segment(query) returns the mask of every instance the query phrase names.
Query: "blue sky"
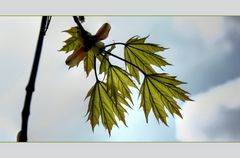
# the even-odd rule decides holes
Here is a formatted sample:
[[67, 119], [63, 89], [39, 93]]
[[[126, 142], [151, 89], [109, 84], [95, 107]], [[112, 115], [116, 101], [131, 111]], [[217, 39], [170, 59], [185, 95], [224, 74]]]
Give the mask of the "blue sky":
[[[81, 63], [78, 68], [68, 69], [64, 62], [67, 55], [59, 51], [68, 35], [61, 32], [75, 25], [71, 17], [53, 17], [45, 39], [36, 84], [36, 90], [32, 99], [32, 106], [29, 127], [29, 141], [174, 141], [217, 140], [240, 140], [240, 128], [238, 124], [240, 101], [236, 92], [240, 89], [239, 84], [240, 70], [238, 69], [240, 56], [238, 51], [240, 38], [239, 17], [223, 17], [215, 16], [211, 17], [189, 16], [184, 17], [178, 16], [141, 16], [87, 17], [84, 25], [90, 32], [95, 33], [104, 22], [109, 22], [112, 28], [106, 43], [114, 41], [124, 42], [134, 35], [145, 36], [150, 35], [148, 41], [161, 44], [162, 46], [170, 48], [162, 54], [173, 65], [164, 69], [169, 74], [178, 76], [179, 79], [189, 83], [182, 87], [190, 92], [194, 102], [181, 103], [184, 120], [169, 118], [169, 127], [158, 124], [153, 115], [151, 114], [147, 125], [141, 108], [139, 110], [139, 101], [134, 94], [134, 110], [129, 109], [127, 119], [128, 128], [120, 123], [120, 128], [114, 127], [110, 138], [107, 132], [102, 126], [96, 127], [93, 133], [85, 115], [88, 103], [84, 101], [87, 91], [95, 81], [92, 73], [87, 79]], [[1, 81], [0, 86], [0, 141], [15, 141], [21, 122], [21, 112], [25, 95], [25, 87], [28, 81], [35, 49], [41, 17], [11, 17], [0, 17], [0, 51], [1, 55], [0, 60]], [[120, 47], [115, 53], [121, 56], [123, 52]]]

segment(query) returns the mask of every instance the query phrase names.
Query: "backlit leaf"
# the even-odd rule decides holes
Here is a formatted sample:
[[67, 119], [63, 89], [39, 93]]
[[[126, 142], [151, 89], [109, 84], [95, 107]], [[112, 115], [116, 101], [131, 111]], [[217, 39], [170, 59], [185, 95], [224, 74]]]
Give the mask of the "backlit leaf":
[[[101, 63], [100, 65], [99, 72], [100, 74], [105, 73], [106, 76], [107, 72], [107, 71], [109, 67], [109, 60], [108, 62], [109, 58], [109, 54], [105, 54], [104, 57], [100, 55], [99, 57], [101, 58], [99, 59]], [[109, 50], [106, 50], [111, 53], [113, 49], [115, 49], [116, 46], [114, 45], [113, 44]]]
[[66, 32], [72, 36], [68, 38], [68, 39], [64, 41], [65, 43], [65, 45], [59, 50], [61, 51], [65, 51], [66, 53], [71, 51], [75, 50], [81, 46], [82, 44], [83, 39], [81, 38], [79, 30], [77, 27], [73, 27], [68, 30], [62, 31], [65, 32]]
[[117, 116], [119, 120], [123, 122], [125, 126], [127, 126], [125, 118], [125, 113], [127, 112], [123, 107], [118, 100], [117, 101], [113, 106], [113, 110], [116, 115]]
[[152, 109], [155, 116], [158, 121], [161, 120], [166, 126], [167, 124], [167, 114], [165, 110], [166, 108], [174, 117], [174, 113], [175, 114], [179, 116], [182, 117], [180, 111], [178, 110], [182, 109], [177, 105], [175, 99], [179, 99], [183, 101], [192, 100], [186, 95], [189, 93], [176, 86], [185, 83], [180, 81], [176, 80], [174, 76], [170, 76], [166, 74], [162, 73], [159, 74], [155, 74], [147, 75], [144, 80], [139, 92], [139, 94], [141, 97], [141, 101], [140, 106], [143, 107], [143, 108], [147, 122], [148, 120], [148, 116], [151, 109]]
[[87, 75], [87, 77], [93, 68], [94, 66], [94, 58], [96, 55], [97, 57], [99, 53], [99, 49], [103, 47], [105, 45], [101, 42], [99, 42], [95, 44], [87, 53], [86, 57], [84, 59], [84, 69]]
[[131, 92], [128, 86], [130, 86], [136, 88], [138, 88], [137, 87], [130, 77], [129, 78], [129, 74], [124, 70], [117, 66], [111, 65], [108, 70], [107, 81], [107, 87], [115, 97], [117, 97], [116, 95], [118, 91], [121, 93], [124, 98], [128, 98], [132, 103]]
[[[151, 74], [156, 73], [154, 69], [153, 69], [151, 65], [154, 65], [159, 67], [163, 66], [170, 65], [167, 61], [165, 61], [163, 57], [157, 54], [156, 53], [160, 51], [164, 51], [166, 48], [160, 46], [156, 44], [149, 43], [145, 43], [145, 41], [147, 38], [148, 37], [140, 38], [138, 36], [134, 36], [126, 42], [124, 52], [125, 61], [126, 60], [132, 63], [137, 66], [141, 69], [147, 74]], [[140, 84], [139, 71], [137, 68], [130, 64], [126, 63], [126, 67], [127, 67], [129, 72], [132, 76], [136, 78], [136, 79]]]
[[157, 52], [166, 50], [167, 48], [162, 47], [157, 44], [149, 43], [145, 43], [145, 41], [148, 37], [149, 36], [141, 38], [137, 36], [135, 36], [133, 37], [126, 42], [126, 44], [131, 46], [135, 48], [135, 49], [139, 49], [141, 51], [146, 51], [151, 53], [155, 53]]
[[114, 104], [113, 106], [113, 110], [115, 114], [118, 118], [119, 120], [123, 122], [125, 126], [127, 126], [125, 118], [125, 113], [127, 113], [126, 109], [122, 106], [124, 105], [131, 108], [127, 101], [125, 99], [122, 95], [122, 94], [118, 92], [116, 96], [118, 97], [114, 98], [116, 97], [110, 94], [112, 93], [109, 93]]
[[98, 123], [99, 125], [99, 119], [101, 115], [101, 120], [104, 127], [108, 130], [110, 136], [113, 125], [119, 126], [118, 125], [116, 121], [113, 108], [114, 108], [114, 102], [112, 101], [110, 96], [108, 95], [106, 87], [106, 84], [102, 82], [97, 82], [90, 91], [90, 93], [88, 94], [90, 97], [90, 99], [88, 109], [88, 120], [90, 120], [92, 128], [93, 131], [95, 127]]
[[95, 54], [93, 49], [90, 49], [87, 53], [87, 54], [84, 59], [84, 69], [87, 75], [87, 77], [93, 68], [94, 66], [94, 54]]

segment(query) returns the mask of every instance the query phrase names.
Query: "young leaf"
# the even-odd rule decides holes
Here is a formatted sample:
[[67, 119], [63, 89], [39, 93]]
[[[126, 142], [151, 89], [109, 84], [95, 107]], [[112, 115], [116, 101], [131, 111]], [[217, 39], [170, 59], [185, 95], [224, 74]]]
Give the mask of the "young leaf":
[[90, 120], [92, 128], [93, 131], [95, 127], [98, 123], [99, 125], [99, 118], [101, 115], [101, 120], [104, 127], [108, 130], [109, 134], [110, 135], [111, 135], [111, 131], [113, 126], [114, 125], [118, 126], [116, 122], [113, 108], [114, 104], [107, 92], [106, 86], [105, 83], [101, 82], [97, 82], [93, 87], [88, 94], [90, 97], [89, 105], [88, 110], [88, 120]]
[[94, 49], [90, 49], [87, 53], [86, 57], [84, 59], [84, 69], [87, 75], [87, 77], [92, 69], [93, 69], [94, 65], [94, 54], [95, 54], [93, 50]]
[[108, 63], [109, 57], [108, 55], [103, 56], [105, 57], [101, 56], [100, 55], [100, 59], [99, 59], [101, 63], [99, 69], [99, 74], [105, 73], [105, 76], [109, 67], [109, 61]]
[[[101, 62], [100, 66], [99, 71], [100, 74], [105, 73], [106, 76], [107, 72], [107, 71], [109, 67], [109, 54], [105, 54], [103, 58], [103, 56], [98, 56], [100, 57], [99, 61]], [[112, 51], [113, 50], [114, 50], [116, 46], [114, 45], [111, 46], [111, 47], [107, 52], [111, 53]]]
[[86, 72], [88, 76], [93, 66], [92, 62], [93, 56], [94, 55], [99, 53], [99, 48], [103, 47], [104, 45], [105, 44], [99, 41], [106, 39], [108, 35], [111, 28], [111, 26], [107, 23], [105, 23], [98, 31], [96, 35], [92, 36], [88, 31], [85, 37], [83, 38], [81, 33], [78, 27], [72, 27], [71, 29], [63, 31], [68, 33], [72, 36], [63, 42], [67, 43], [59, 50], [68, 52], [74, 50], [74, 52], [67, 58], [66, 63], [69, 67], [70, 68], [79, 65], [80, 61], [84, 59], [85, 57], [84, 63], [84, 67]]
[[117, 66], [115, 66], [111, 65], [108, 70], [107, 81], [107, 89], [116, 97], [114, 98], [118, 97], [116, 95], [118, 91], [121, 93], [124, 98], [128, 98], [132, 103], [131, 92], [128, 86], [130, 86], [136, 88], [138, 88], [137, 87], [130, 77], [129, 78], [129, 74], [124, 70]]
[[159, 118], [165, 125], [167, 125], [167, 121], [166, 120], [167, 114], [165, 110], [165, 107], [174, 117], [174, 113], [175, 114], [181, 117], [180, 108], [177, 104], [174, 98], [179, 99], [183, 101], [192, 100], [185, 94], [189, 94], [187, 92], [176, 86], [185, 83], [180, 81], [176, 80], [174, 76], [169, 76], [166, 74], [162, 73], [159, 74], [154, 74], [148, 75], [145, 77], [142, 85], [139, 92], [139, 95], [141, 95], [141, 101], [140, 106], [143, 107], [143, 108], [147, 122], [148, 120], [148, 116], [151, 109], [152, 109], [155, 116], [159, 122]]
[[114, 104], [113, 106], [113, 110], [115, 114], [118, 118], [119, 120], [123, 122], [125, 126], [127, 126], [125, 118], [125, 111], [127, 114], [127, 112], [123, 106], [122, 105], [122, 104], [127, 106], [130, 107], [130, 106], [120, 93], [119, 92], [116, 96], [118, 97], [115, 98], [112, 94], [112, 98], [111, 98]]
[[60, 50], [61, 51], [66, 51], [66, 53], [71, 51], [74, 50], [78, 49], [81, 45], [82, 47], [82, 42], [83, 40], [80, 35], [79, 29], [77, 27], [73, 27], [68, 30], [62, 31], [65, 32], [66, 32], [70, 34], [72, 36], [70, 37], [66, 40], [65, 41], [64, 40], [65, 44]]
[[75, 67], [73, 66], [78, 66], [80, 62], [87, 54], [87, 53], [83, 44], [83, 40], [81, 36], [80, 37], [80, 32], [78, 28], [77, 27], [73, 27], [68, 30], [62, 31], [65, 32], [66, 32], [72, 36], [63, 42], [65, 42], [65, 45], [59, 50], [61, 51], [65, 51], [67, 53], [71, 51], [75, 51], [69, 56], [68, 57], [65, 62], [69, 67], [70, 68]]
[[127, 112], [122, 106], [119, 102], [115, 103], [113, 106], [113, 110], [116, 115], [117, 116], [119, 120], [123, 122], [125, 126], [127, 126], [125, 118], [125, 112]]
[[132, 48], [133, 46], [135, 49], [139, 49], [141, 51], [146, 51], [150, 53], [155, 53], [157, 52], [166, 50], [167, 48], [162, 47], [156, 44], [150, 43], [145, 43], [145, 41], [148, 37], [149, 36], [141, 38], [139, 36], [135, 36], [131, 38], [125, 43], [128, 45], [130, 44]]
[[151, 109], [153, 109], [153, 111], [157, 120], [158, 122], [160, 118], [162, 122], [167, 125], [167, 121], [166, 119], [167, 115], [164, 109], [163, 105], [160, 104], [160, 98], [158, 94], [155, 90], [154, 87], [150, 86], [147, 79], [145, 78], [142, 85], [139, 93], [141, 94], [141, 100], [140, 107], [143, 107], [144, 112], [147, 123], [148, 121], [148, 116], [150, 112]]
[[101, 42], [99, 42], [95, 44], [87, 53], [86, 57], [84, 59], [84, 69], [87, 74], [87, 77], [93, 68], [94, 66], [94, 56], [98, 56], [99, 52], [99, 49], [103, 47], [105, 45]]
[[152, 80], [151, 80], [160, 90], [166, 94], [182, 101], [187, 101], [185, 100], [192, 101], [186, 94], [190, 94], [189, 93], [178, 87], [177, 86], [177, 85], [184, 84], [186, 84], [185, 83], [178, 80], [177, 81], [175, 76], [169, 76], [169, 75], [165, 73], [162, 73], [158, 74], [154, 74], [150, 75]]
[[[157, 52], [166, 50], [166, 48], [158, 46], [157, 44], [147, 43], [145, 43], [145, 41], [147, 38], [148, 37], [140, 38], [136, 36], [134, 37], [133, 37], [127, 41], [125, 46], [124, 53], [125, 60], [126, 60], [132, 63], [140, 68], [147, 74], [151, 74], [155, 73], [155, 72], [151, 65], [154, 65], [159, 67], [163, 66], [170, 65], [169, 63], [165, 61], [163, 57], [155, 53]], [[130, 64], [126, 63], [126, 67], [128, 68], [130, 74], [134, 77], [135, 77], [138, 82], [140, 82], [139, 75], [139, 71], [137, 68]]]
[[78, 27], [71, 27], [70, 29], [62, 31], [65, 32], [66, 32], [72, 36], [77, 37], [79, 36], [80, 30], [79, 31]]

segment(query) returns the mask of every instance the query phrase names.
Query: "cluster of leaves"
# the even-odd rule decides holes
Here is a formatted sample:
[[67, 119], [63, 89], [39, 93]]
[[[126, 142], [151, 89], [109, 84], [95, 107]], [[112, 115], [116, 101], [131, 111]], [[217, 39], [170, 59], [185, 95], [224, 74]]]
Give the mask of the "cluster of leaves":
[[[141, 97], [141, 101], [140, 105], [143, 109], [147, 122], [148, 120], [148, 116], [151, 110], [152, 110], [157, 120], [162, 122], [167, 126], [167, 118], [168, 116], [166, 110], [169, 111], [172, 116], [175, 114], [181, 117], [180, 108], [175, 99], [179, 99], [182, 101], [192, 100], [188, 97], [188, 93], [179, 87], [180, 84], [184, 84], [184, 82], [177, 80], [175, 76], [171, 76], [165, 73], [159, 73], [152, 67], [155, 66], [162, 69], [162, 66], [171, 65], [161, 56], [157, 53], [167, 49], [156, 44], [146, 42], [147, 37], [141, 38], [138, 36], [134, 36], [125, 43], [114, 43], [107, 45], [100, 41], [93, 43], [91, 48], [87, 50], [86, 54], [83, 58], [84, 68], [88, 76], [91, 70], [95, 70], [96, 82], [87, 94], [86, 98], [90, 98], [87, 112], [93, 131], [97, 124], [99, 124], [100, 117], [103, 125], [108, 131], [110, 135], [113, 125], [119, 126], [116, 119], [117, 118], [126, 125], [125, 114], [127, 112], [126, 107], [130, 107], [129, 101], [132, 102], [132, 98], [130, 86], [139, 90], [139, 96]], [[79, 49], [84, 43], [80, 31], [77, 26], [65, 31], [65, 32], [69, 33], [71, 37], [66, 40], [65, 44], [61, 50], [67, 52], [74, 51], [73, 53]], [[117, 45], [124, 45], [124, 59], [112, 53]], [[111, 63], [109, 55], [125, 62], [125, 69]], [[69, 64], [68, 62], [69, 67], [78, 66], [79, 60], [75, 59]], [[97, 72], [106, 76], [101, 80], [99, 80]], [[97, 59], [100, 63], [99, 71], [96, 69], [96, 65]], [[140, 78], [140, 73], [142, 73], [144, 77], [142, 84]], [[137, 82], [140, 86], [140, 89], [138, 89]]]

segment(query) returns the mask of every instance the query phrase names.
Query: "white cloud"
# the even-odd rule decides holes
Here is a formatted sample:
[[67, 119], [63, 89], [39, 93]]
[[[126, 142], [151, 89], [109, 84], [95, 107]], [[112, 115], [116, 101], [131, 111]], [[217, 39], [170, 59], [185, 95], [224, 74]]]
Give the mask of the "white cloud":
[[240, 87], [240, 78], [235, 79], [226, 83], [213, 88], [206, 92], [193, 97], [194, 102], [189, 102], [185, 104], [182, 111], [184, 119], [176, 119], [176, 135], [179, 140], [184, 141], [193, 141], [224, 140], [233, 141], [240, 140], [240, 128], [239, 124], [240, 114], [240, 99], [239, 95]]
[[191, 36], [191, 34], [197, 34], [206, 41], [211, 43], [217, 40], [223, 36], [225, 32], [224, 23], [224, 18], [222, 17], [175, 17], [173, 21], [175, 26], [175, 28], [178, 32], [184, 36]]
[[[173, 28], [176, 34], [184, 40], [186, 45], [184, 49], [188, 49], [189, 57], [196, 58], [196, 54], [197, 55], [201, 54], [201, 58], [197, 58], [197, 61], [193, 61], [201, 64], [207, 60], [219, 59], [217, 60], [223, 60], [230, 55], [233, 48], [232, 42], [226, 37], [227, 35], [235, 26], [230, 27], [229, 24], [226, 24], [228, 20], [227, 18], [219, 16], [220, 17], [174, 17], [172, 21], [173, 23]], [[193, 46], [193, 50], [189, 49]], [[178, 43], [184, 44], [179, 41]]]

